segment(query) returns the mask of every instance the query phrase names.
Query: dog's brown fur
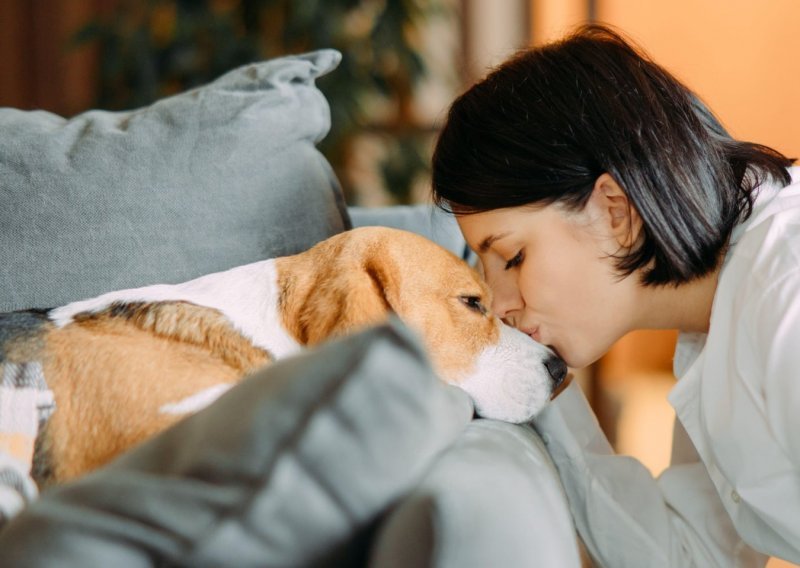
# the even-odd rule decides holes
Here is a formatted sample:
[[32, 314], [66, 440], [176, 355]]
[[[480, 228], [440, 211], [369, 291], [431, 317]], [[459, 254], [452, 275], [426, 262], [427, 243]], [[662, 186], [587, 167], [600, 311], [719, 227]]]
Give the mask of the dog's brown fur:
[[419, 332], [427, 347], [434, 366], [445, 377], [464, 370], [483, 347], [498, 340], [499, 330], [492, 318], [466, 310], [459, 297], [478, 297], [485, 306], [491, 305], [491, 292], [478, 273], [456, 257], [434, 243], [415, 234], [375, 227], [345, 233], [351, 238], [332, 238], [299, 255], [277, 259], [277, 267], [282, 276], [281, 312], [284, 316], [283, 326], [303, 344], [312, 345], [329, 338], [384, 320], [389, 312], [397, 313], [404, 322]]
[[[46, 335], [46, 348], [43, 360], [45, 376], [57, 402], [57, 408], [41, 436], [39, 457], [47, 460], [50, 479], [39, 482], [64, 481], [102, 465], [121, 452], [171, 425], [181, 417], [158, 412], [161, 406], [218, 384], [236, 382], [245, 374], [269, 362], [269, 354], [256, 347], [234, 329], [218, 311], [184, 302], [167, 302], [152, 304], [126, 304], [95, 314], [83, 314], [73, 323], [61, 329], [51, 329]], [[113, 389], [107, 384], [113, 379]]]

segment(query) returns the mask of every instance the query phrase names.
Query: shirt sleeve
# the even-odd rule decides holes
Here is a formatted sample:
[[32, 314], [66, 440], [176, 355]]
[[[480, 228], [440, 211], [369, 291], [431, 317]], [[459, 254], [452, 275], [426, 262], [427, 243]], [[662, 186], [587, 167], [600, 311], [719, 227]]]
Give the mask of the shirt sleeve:
[[579, 386], [574, 380], [536, 419], [534, 425], [547, 446], [561, 477], [578, 531], [590, 555], [602, 566], [625, 567], [734, 567], [747, 568], [766, 565], [767, 558], [746, 545], [738, 535], [702, 463], [681, 428], [676, 429], [675, 443], [691, 450], [673, 454], [673, 464], [657, 479], [636, 459], [614, 453]]
[[755, 348], [762, 358], [760, 362], [765, 376], [764, 397], [767, 417], [778, 444], [796, 468], [800, 470], [800, 422], [800, 331], [800, 272], [794, 272], [767, 289], [754, 309], [756, 321], [757, 336]]
[[763, 400], [763, 414], [767, 424], [763, 432], [770, 438], [762, 443], [773, 445], [770, 458], [760, 471], [762, 479], [751, 480], [751, 485], [763, 488], [749, 497], [749, 504], [759, 517], [765, 530], [774, 533], [764, 535], [764, 548], [775, 550], [776, 555], [794, 559], [800, 558], [800, 437], [800, 331], [800, 270], [793, 270], [764, 289], [764, 293], [753, 303], [752, 320], [748, 327], [752, 329], [757, 368], [762, 376], [757, 393]]

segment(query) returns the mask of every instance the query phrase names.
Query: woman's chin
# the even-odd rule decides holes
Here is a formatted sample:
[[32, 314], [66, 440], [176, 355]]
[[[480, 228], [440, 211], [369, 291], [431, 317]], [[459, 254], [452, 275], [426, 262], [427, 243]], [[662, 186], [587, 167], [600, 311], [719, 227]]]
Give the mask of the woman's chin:
[[558, 349], [558, 354], [570, 369], [579, 370], [591, 365], [601, 358], [603, 353], [596, 355], [586, 352], [578, 352], [568, 349]]

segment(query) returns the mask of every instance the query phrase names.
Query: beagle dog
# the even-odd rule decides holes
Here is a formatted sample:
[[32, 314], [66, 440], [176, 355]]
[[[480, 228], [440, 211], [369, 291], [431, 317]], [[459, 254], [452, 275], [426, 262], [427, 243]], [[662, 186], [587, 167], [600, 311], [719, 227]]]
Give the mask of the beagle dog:
[[123, 451], [207, 405], [251, 371], [333, 337], [382, 321], [392, 312], [418, 333], [427, 349], [434, 369], [444, 381], [461, 387], [473, 398], [478, 415], [513, 422], [528, 421], [544, 406], [566, 375], [566, 367], [553, 351], [504, 323], [490, 312], [491, 291], [475, 270], [445, 249], [414, 233], [381, 227], [365, 227], [338, 234], [297, 255], [256, 262], [175, 285], [156, 285], [114, 292], [47, 311], [40, 316], [47, 321], [37, 336], [42, 372], [56, 405], [37, 439], [37, 458], [47, 461], [47, 482], [62, 482], [104, 464]]

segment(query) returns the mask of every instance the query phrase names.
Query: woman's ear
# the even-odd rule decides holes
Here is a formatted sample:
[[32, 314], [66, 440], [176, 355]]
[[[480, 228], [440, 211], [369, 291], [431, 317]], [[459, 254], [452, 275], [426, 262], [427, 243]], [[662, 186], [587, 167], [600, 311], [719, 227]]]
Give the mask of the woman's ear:
[[633, 247], [637, 241], [642, 227], [641, 217], [630, 202], [626, 193], [611, 175], [607, 173], [602, 173], [595, 182], [592, 193], [586, 205], [587, 212], [595, 225], [606, 236], [616, 242], [619, 247], [629, 249]]

